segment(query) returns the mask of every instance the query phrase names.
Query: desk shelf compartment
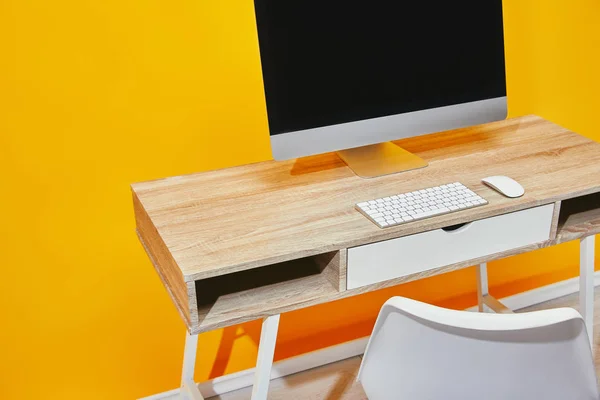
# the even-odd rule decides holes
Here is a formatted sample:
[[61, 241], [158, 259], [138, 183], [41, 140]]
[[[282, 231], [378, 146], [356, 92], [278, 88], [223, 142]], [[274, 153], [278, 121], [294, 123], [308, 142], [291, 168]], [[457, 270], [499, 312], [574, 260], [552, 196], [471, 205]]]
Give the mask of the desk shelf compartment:
[[194, 286], [198, 320], [197, 327], [191, 327], [193, 331], [201, 332], [272, 315], [299, 308], [305, 305], [318, 303], [320, 299], [333, 295], [345, 289], [346, 250], [333, 252], [294, 260], [195, 281]]
[[556, 243], [561, 243], [600, 233], [600, 192], [573, 198], [561, 201], [557, 228]]

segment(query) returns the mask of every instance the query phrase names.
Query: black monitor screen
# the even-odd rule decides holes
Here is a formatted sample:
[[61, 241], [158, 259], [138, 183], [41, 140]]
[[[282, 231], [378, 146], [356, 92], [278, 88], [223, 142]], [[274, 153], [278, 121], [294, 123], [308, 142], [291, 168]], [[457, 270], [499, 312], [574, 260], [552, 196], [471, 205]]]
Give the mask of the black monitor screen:
[[377, 0], [360, 1], [338, 0], [255, 0], [255, 6], [269, 125], [271, 135], [300, 130], [498, 97], [506, 96], [504, 59], [502, 5], [501, 0], [461, 0], [457, 1]]

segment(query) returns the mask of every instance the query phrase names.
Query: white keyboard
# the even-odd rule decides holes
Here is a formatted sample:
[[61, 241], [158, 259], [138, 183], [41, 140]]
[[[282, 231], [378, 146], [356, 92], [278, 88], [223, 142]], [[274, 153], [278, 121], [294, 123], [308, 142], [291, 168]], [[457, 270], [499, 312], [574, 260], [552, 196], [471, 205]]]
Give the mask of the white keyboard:
[[389, 227], [439, 215], [453, 212], [488, 204], [487, 201], [460, 183], [457, 182], [424, 189], [402, 194], [377, 199], [356, 204], [356, 208], [368, 218], [381, 228]]

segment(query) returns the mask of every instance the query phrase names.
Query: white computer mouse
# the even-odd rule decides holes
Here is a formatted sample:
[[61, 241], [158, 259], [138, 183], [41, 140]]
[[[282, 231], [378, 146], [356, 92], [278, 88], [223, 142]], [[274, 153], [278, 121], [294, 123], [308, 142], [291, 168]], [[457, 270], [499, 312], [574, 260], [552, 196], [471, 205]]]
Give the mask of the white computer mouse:
[[491, 176], [482, 179], [483, 183], [507, 197], [514, 198], [519, 197], [523, 195], [525, 191], [524, 189], [518, 182], [511, 178], [506, 176]]

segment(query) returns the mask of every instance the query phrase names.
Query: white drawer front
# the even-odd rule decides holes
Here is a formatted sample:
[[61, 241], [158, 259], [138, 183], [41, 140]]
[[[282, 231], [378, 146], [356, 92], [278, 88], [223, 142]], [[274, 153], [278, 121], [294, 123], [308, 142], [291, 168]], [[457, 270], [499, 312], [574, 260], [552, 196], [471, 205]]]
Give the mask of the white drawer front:
[[517, 248], [545, 241], [549, 239], [554, 204], [541, 206], [472, 222], [454, 231], [435, 230], [348, 249], [347, 274], [347, 288], [351, 289], [407, 275]]

